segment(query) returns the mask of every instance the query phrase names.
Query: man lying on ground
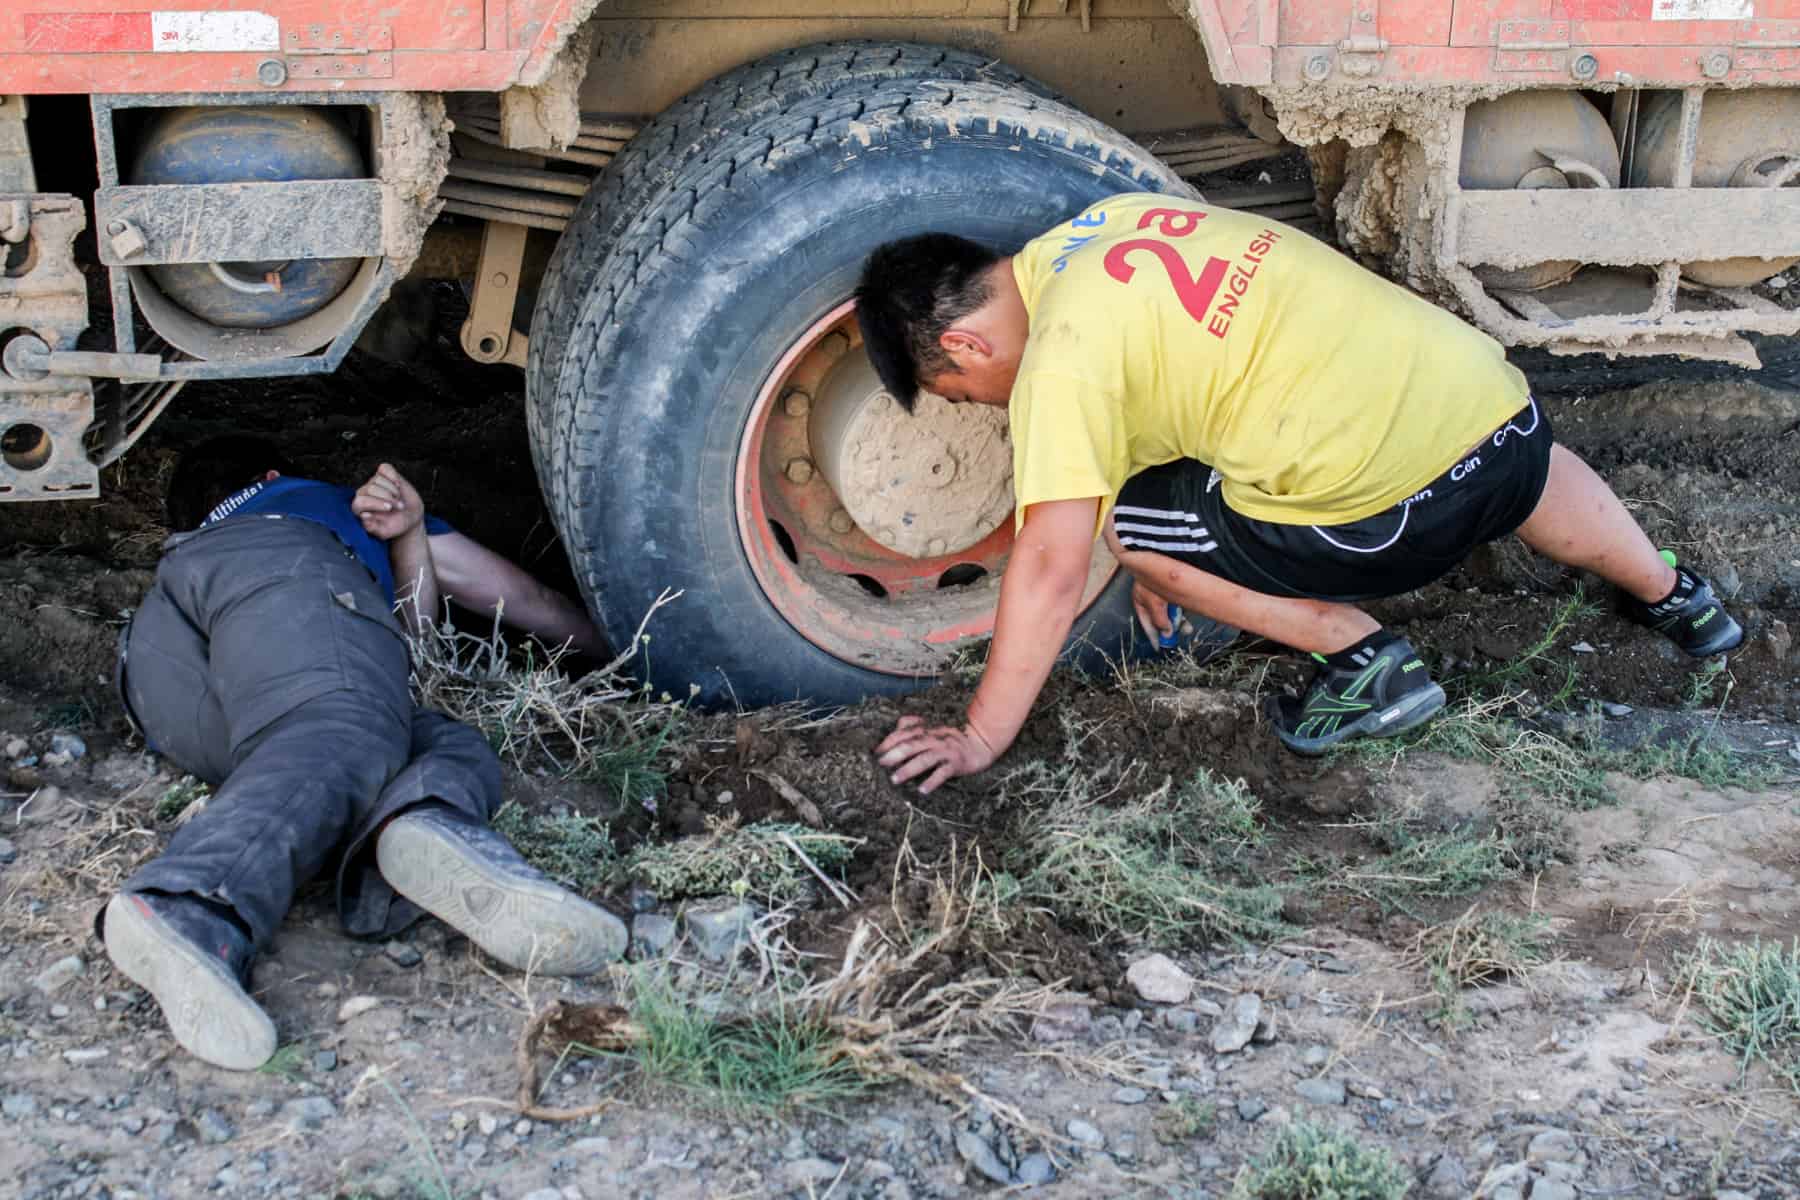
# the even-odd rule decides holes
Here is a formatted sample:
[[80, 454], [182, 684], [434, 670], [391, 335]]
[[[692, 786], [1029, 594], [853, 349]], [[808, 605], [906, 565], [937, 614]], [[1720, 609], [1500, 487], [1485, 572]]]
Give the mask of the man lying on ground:
[[1573, 453], [1553, 442], [1548, 420], [1495, 340], [1305, 235], [1258, 217], [1166, 195], [1110, 197], [1005, 258], [958, 236], [929, 234], [886, 244], [868, 258], [856, 301], [866, 347], [886, 387], [909, 408], [922, 388], [951, 400], [1006, 406], [1014, 449], [1017, 537], [1004, 578], [990, 659], [962, 727], [927, 728], [909, 716], [876, 749], [896, 783], [919, 778], [921, 792], [990, 765], [1021, 729], [1076, 615], [1095, 537], [1102, 536], [1135, 581], [1133, 601], [1147, 632], [1168, 633], [1170, 604], [1312, 653], [1321, 666], [1302, 699], [1278, 699], [1269, 712], [1277, 736], [1295, 752], [1315, 755], [1356, 736], [1389, 736], [1428, 720], [1446, 699], [1407, 640], [1385, 630], [1354, 602], [1408, 592], [1446, 574], [1476, 546], [1516, 532], [1533, 549], [1614, 583], [1625, 614], [1699, 657], [1734, 649], [1744, 636], [1701, 577], [1658, 552], [1603, 481]]
[[[155, 579], [121, 641], [120, 684], [127, 711], [153, 750], [217, 789], [205, 808], [174, 834], [164, 853], [135, 872], [101, 914], [96, 927], [118, 969], [155, 996], [178, 1043], [207, 1063], [250, 1070], [267, 1060], [278, 1045], [273, 1023], [246, 991], [254, 955], [268, 947], [299, 888], [326, 868], [333, 871], [339, 918], [352, 936], [389, 937], [430, 912], [510, 966], [550, 975], [591, 974], [624, 952], [628, 934], [618, 918], [558, 887], [527, 864], [487, 823], [500, 801], [500, 764], [479, 732], [411, 703], [406, 635], [394, 612], [397, 577], [413, 622], [437, 606], [440, 556], [464, 569], [502, 560], [426, 519], [416, 490], [386, 464], [359, 492], [286, 475], [272, 446], [234, 437], [206, 444], [185, 455], [171, 480], [171, 527]], [[581, 636], [572, 619], [518, 568], [507, 565], [460, 595], [546, 619], [551, 637]]]

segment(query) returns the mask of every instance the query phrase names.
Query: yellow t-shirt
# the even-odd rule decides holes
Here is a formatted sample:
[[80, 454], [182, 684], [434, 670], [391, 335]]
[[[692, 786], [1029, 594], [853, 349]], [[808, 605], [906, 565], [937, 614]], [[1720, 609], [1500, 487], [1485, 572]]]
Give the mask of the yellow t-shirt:
[[1247, 517], [1285, 524], [1339, 524], [1368, 517], [1410, 496], [1526, 403], [1526, 381], [1492, 338], [1299, 232], [1263, 218], [1177, 197], [1130, 193], [1110, 198], [1023, 246], [1012, 267], [1030, 317], [1029, 338], [1008, 410], [1014, 449], [1017, 520], [1032, 503], [1100, 496], [1103, 517], [1127, 478], [1140, 471], [1184, 456], [1217, 469], [1228, 506]]

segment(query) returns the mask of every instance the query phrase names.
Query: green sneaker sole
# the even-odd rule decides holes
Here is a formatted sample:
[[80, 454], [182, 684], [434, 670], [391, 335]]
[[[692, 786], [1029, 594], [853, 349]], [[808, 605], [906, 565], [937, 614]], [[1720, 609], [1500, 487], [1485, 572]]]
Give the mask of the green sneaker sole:
[[1446, 703], [1446, 696], [1440, 685], [1432, 683], [1385, 707], [1370, 711], [1354, 721], [1341, 725], [1327, 734], [1315, 737], [1298, 736], [1281, 727], [1278, 708], [1271, 706], [1270, 715], [1276, 736], [1293, 752], [1307, 756], [1318, 756], [1343, 743], [1361, 737], [1384, 737], [1393, 736], [1422, 724], [1438, 712]]
[[267, 1062], [278, 1046], [274, 1023], [237, 982], [230, 971], [170, 926], [139, 898], [122, 893], [110, 900], [104, 917], [104, 942], [108, 955], [121, 972], [154, 996], [177, 1043], [200, 1060], [231, 1070], [250, 1071]]

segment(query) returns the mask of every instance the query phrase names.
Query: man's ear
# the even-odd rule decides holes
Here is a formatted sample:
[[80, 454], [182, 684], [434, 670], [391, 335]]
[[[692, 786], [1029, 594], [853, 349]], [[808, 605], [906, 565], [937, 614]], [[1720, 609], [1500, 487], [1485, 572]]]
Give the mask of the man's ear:
[[278, 470], [270, 469], [263, 476], [263, 482], [271, 482], [279, 478], [281, 474]]
[[992, 356], [993, 351], [992, 346], [986, 338], [970, 330], [959, 328], [952, 328], [941, 334], [939, 340], [940, 347], [955, 361], [970, 356], [983, 358]]

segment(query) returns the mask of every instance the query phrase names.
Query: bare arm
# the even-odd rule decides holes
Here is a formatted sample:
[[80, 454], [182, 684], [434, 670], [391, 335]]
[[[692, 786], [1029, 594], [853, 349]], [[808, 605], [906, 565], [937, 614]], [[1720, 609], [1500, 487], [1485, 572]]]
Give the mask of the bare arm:
[[1056, 661], [1079, 607], [1091, 559], [1098, 497], [1034, 504], [1028, 511], [1003, 578], [993, 644], [964, 726], [926, 729], [918, 717], [905, 717], [875, 751], [881, 764], [893, 769], [892, 780], [899, 784], [924, 775], [919, 791], [928, 794], [947, 779], [985, 769], [1013, 743]]
[[609, 653], [605, 640], [585, 610], [568, 597], [542, 583], [514, 563], [463, 534], [452, 532], [429, 537], [430, 549], [440, 587], [451, 600], [472, 611], [491, 616], [497, 609], [502, 622], [530, 633], [551, 647], [571, 643], [581, 653], [603, 657]]
[[401, 616], [408, 629], [416, 635], [422, 633], [438, 613], [440, 604], [439, 581], [436, 574], [430, 540], [419, 525], [408, 533], [389, 542], [390, 561], [395, 580], [396, 596]]
[[371, 536], [387, 541], [398, 606], [407, 628], [417, 635], [434, 620], [439, 604], [439, 585], [429, 540], [423, 529], [424, 506], [416, 489], [390, 465], [383, 462], [352, 498], [351, 509]]

